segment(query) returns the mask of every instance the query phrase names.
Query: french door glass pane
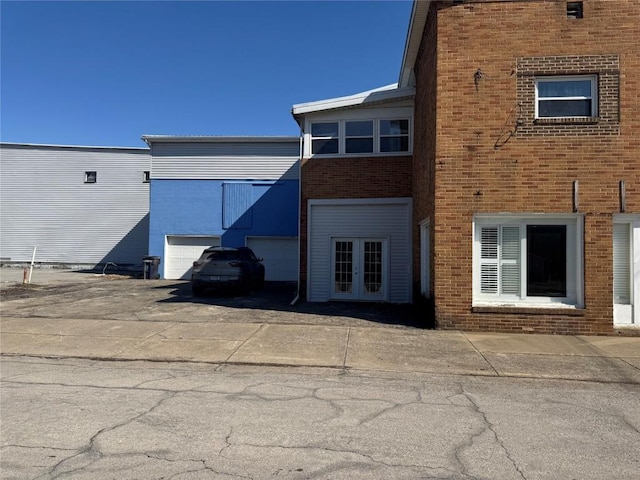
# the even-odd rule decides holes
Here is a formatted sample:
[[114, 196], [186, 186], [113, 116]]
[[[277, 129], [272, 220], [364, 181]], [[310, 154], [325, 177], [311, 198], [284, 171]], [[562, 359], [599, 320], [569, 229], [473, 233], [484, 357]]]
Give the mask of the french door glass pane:
[[334, 289], [335, 293], [353, 293], [353, 242], [349, 241], [335, 241], [335, 268]]
[[380, 294], [382, 291], [382, 263], [383, 261], [382, 242], [378, 241], [364, 241], [364, 258], [363, 260], [364, 286], [366, 294]]
[[567, 284], [566, 225], [527, 225], [527, 296], [562, 297], [567, 297]]

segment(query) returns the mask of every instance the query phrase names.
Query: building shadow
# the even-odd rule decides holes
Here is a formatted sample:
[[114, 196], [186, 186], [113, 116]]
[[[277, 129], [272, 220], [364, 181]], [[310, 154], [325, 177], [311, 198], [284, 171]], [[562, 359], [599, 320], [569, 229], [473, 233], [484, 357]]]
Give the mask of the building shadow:
[[297, 285], [292, 282], [267, 282], [264, 288], [258, 291], [253, 291], [249, 294], [240, 294], [237, 290], [227, 289], [211, 289], [206, 295], [196, 297], [192, 295], [190, 282], [177, 282], [169, 284], [159, 285], [153, 288], [165, 289], [169, 290], [170, 297], [158, 303], [185, 303], [217, 306], [228, 308], [250, 310], [263, 310], [302, 315], [331, 317], [362, 320], [387, 325], [393, 325], [420, 328], [430, 328], [431, 326], [427, 320], [423, 319], [419, 309], [411, 304], [399, 304], [364, 302], [311, 302], [299, 301], [292, 305], [293, 300], [296, 294]]

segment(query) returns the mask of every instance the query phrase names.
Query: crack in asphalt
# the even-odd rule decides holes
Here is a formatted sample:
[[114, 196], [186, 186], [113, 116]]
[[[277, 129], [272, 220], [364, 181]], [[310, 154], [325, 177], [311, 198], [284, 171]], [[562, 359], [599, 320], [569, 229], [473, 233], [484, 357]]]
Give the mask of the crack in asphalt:
[[[70, 456], [57, 463], [46, 472], [35, 478], [46, 478], [55, 479], [62, 475], [67, 475], [84, 470], [100, 459], [104, 456], [96, 444], [98, 440], [99, 436], [125, 426], [134, 422], [144, 416], [149, 414], [166, 402], [181, 392], [168, 392], [168, 393], [154, 403], [151, 407], [140, 413], [126, 420], [111, 426], [101, 429], [90, 438], [86, 446]], [[64, 470], [64, 464], [84, 456], [89, 457], [90, 461], [85, 464], [69, 470]]]
[[527, 478], [514, 459], [495, 429], [494, 425], [489, 420], [486, 413], [482, 411], [482, 410], [471, 394], [467, 393], [461, 385], [463, 395], [465, 396], [471, 405], [473, 411], [479, 415], [483, 423], [483, 428], [478, 432], [472, 435], [471, 436], [468, 441], [458, 447], [454, 453], [456, 460], [462, 468], [465, 475], [468, 469], [460, 457], [461, 452], [466, 448], [471, 447], [476, 439], [489, 430], [497, 443], [521, 479], [527, 480]]
[[[25, 442], [3, 445], [0, 450], [9, 453], [10, 448], [40, 450], [31, 454], [42, 461], [29, 466], [38, 469], [37, 479], [52, 480], [77, 475], [99, 475], [106, 466], [125, 458], [141, 467], [144, 458], [151, 460], [143, 468], [167, 469], [164, 478], [176, 479], [201, 474], [243, 479], [274, 477], [327, 478], [356, 471], [363, 473], [376, 470], [385, 473], [387, 477], [407, 475], [411, 478], [486, 478], [475, 471], [467, 453], [494, 452], [500, 467], [511, 473], [504, 477], [526, 480], [526, 474], [499, 434], [497, 426], [482, 406], [488, 399], [459, 381], [404, 380], [379, 390], [378, 378], [363, 377], [303, 375], [282, 380], [282, 376], [263, 371], [249, 375], [242, 371], [212, 377], [213, 370], [166, 367], [145, 371], [151, 378], [128, 380], [132, 385], [117, 386], [88, 384], [103, 381], [97, 376], [103, 369], [106, 382], [113, 382], [115, 377], [126, 379], [136, 369], [104, 367], [97, 363], [86, 364], [23, 361], [24, 365], [36, 365], [33, 371], [13, 374], [3, 381], [3, 389], [49, 386], [72, 389], [93, 389], [106, 392], [146, 392], [144, 400], [127, 409], [108, 425], [91, 431], [77, 444], [81, 448], [62, 448], [20, 444]], [[401, 451], [402, 443], [394, 445], [395, 450], [376, 449], [374, 434], [390, 431], [398, 418], [413, 418], [418, 423], [424, 413], [443, 413], [463, 429], [470, 425], [469, 430], [454, 430], [456, 436], [443, 436], [444, 446], [433, 456], [426, 442], [409, 455]], [[199, 454], [186, 447], [160, 443], [164, 450], [138, 447], [141, 451], [129, 451], [117, 446], [121, 436], [130, 437], [141, 431], [146, 435], [163, 432], [169, 442], [182, 418], [194, 418], [182, 411], [186, 406], [209, 405], [215, 417], [213, 434], [203, 432]], [[633, 409], [625, 416], [623, 402], [619, 409], [601, 401], [602, 411], [587, 404], [584, 408], [603, 417], [599, 421], [639, 432], [633, 422]], [[257, 428], [244, 417], [244, 412], [276, 412], [274, 418], [287, 423], [289, 412], [303, 412], [292, 422], [293, 432], [274, 430], [268, 417], [261, 417]], [[264, 471], [236, 473], [238, 459], [281, 458], [281, 462]], [[307, 457], [324, 459], [305, 471], [282, 463]], [[32, 381], [24, 376], [35, 372], [54, 380], [78, 378], [79, 383]], [[560, 394], [555, 402], [551, 394], [536, 395], [544, 402], [576, 406]], [[44, 364], [67, 366], [66, 376], [50, 375]], [[32, 456], [11, 450], [18, 460]], [[60, 454], [58, 458], [46, 457], [46, 450]], [[340, 433], [337, 443], [330, 441], [336, 430]], [[229, 407], [234, 414], [229, 419], [223, 415]], [[471, 385], [484, 385], [484, 380], [471, 380]], [[115, 444], [119, 453], [108, 453]], [[555, 389], [565, 384], [554, 382]], [[430, 428], [427, 422], [418, 428]], [[525, 453], [520, 463], [528, 461]], [[386, 378], [386, 383], [398, 379]]]

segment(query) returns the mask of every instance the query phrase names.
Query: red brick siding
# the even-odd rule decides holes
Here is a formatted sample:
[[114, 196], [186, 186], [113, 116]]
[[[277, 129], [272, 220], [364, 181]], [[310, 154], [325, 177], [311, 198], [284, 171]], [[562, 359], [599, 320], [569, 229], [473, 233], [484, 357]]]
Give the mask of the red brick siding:
[[[468, 2], [456, 6], [439, 3], [437, 21], [432, 19], [425, 31], [424, 44], [437, 40], [437, 68], [433, 68], [433, 51], [425, 46], [418, 57], [416, 102], [426, 102], [427, 106], [416, 105], [416, 153], [414, 163], [416, 222], [434, 205], [433, 245], [434, 297], [437, 324], [442, 328], [555, 333], [612, 333], [612, 216], [620, 211], [619, 180], [625, 180], [627, 212], [640, 212], [640, 46], [640, 2], [632, 0], [613, 2], [606, 0], [584, 0], [584, 19], [567, 19], [565, 1], [536, 0], [516, 2]], [[511, 311], [503, 314], [472, 309], [472, 218], [476, 213], [571, 213], [573, 209], [572, 181], [579, 180], [579, 211], [585, 215], [584, 254], [586, 308], [572, 316], [558, 312]], [[537, 134], [533, 124], [514, 132], [518, 115], [518, 66], [525, 59], [548, 57], [575, 57], [583, 67], [595, 55], [619, 60], [619, 124], [609, 122], [602, 130], [585, 133], [584, 125]], [[435, 127], [435, 153], [420, 136]], [[429, 110], [429, 95], [435, 82], [437, 95], [435, 117]], [[422, 179], [426, 179], [427, 191], [433, 200], [424, 198]], [[428, 189], [433, 177], [433, 193]]]

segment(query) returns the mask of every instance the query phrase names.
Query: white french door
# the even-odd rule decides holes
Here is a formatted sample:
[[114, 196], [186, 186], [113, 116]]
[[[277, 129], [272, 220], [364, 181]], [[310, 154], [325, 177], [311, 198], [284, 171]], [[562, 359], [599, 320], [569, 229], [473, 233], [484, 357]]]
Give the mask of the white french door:
[[388, 255], [387, 240], [379, 238], [332, 238], [331, 299], [340, 300], [386, 301], [388, 297]]
[[613, 240], [614, 264], [614, 325], [621, 326], [640, 326], [640, 220], [630, 220], [625, 219], [614, 222]]

